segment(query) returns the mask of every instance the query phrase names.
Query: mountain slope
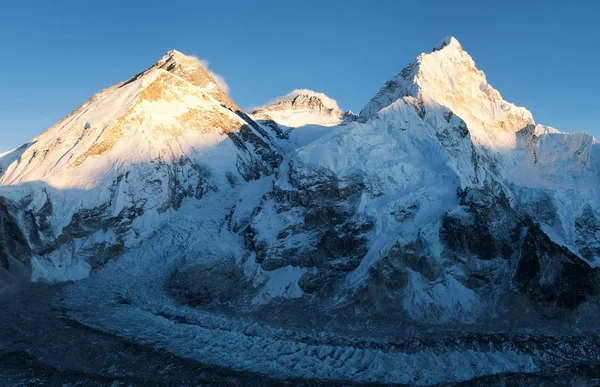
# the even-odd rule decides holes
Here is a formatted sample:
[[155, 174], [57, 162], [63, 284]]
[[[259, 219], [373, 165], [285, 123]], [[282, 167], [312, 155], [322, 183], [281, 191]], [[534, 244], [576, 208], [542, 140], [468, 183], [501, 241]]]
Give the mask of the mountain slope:
[[272, 173], [282, 159], [269, 135], [235, 105], [197, 61], [176, 51], [171, 51], [155, 65], [125, 82], [100, 92], [64, 119], [22, 147], [3, 157], [0, 179], [0, 193], [15, 203], [15, 217], [27, 217], [18, 220], [26, 234], [34, 256], [41, 253], [45, 257], [32, 260], [42, 272], [33, 274], [53, 279], [70, 278], [69, 267], [81, 267], [72, 274], [76, 277], [86, 276], [89, 271], [88, 258], [94, 257], [91, 266], [95, 267], [124, 249], [127, 244], [150, 234], [157, 222], [153, 219], [168, 211], [177, 209], [185, 197], [200, 198], [209, 191], [216, 190]]

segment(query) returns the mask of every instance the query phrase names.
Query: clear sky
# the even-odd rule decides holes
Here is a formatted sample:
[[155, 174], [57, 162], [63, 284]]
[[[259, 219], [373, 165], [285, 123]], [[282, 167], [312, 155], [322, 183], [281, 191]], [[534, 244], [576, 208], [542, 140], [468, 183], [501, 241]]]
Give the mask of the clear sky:
[[600, 137], [600, 99], [597, 94], [600, 87], [600, 1], [416, 1], [384, 0], [216, 1], [134, 1], [0, 0], [0, 152], [17, 146], [51, 126], [97, 92], [144, 70], [173, 48], [209, 61], [211, 69], [224, 77], [230, 88], [230, 95], [242, 108], [257, 105], [297, 88], [308, 88], [328, 94], [343, 108], [358, 112], [380, 87], [420, 53], [428, 51], [445, 35], [454, 35], [486, 74], [490, 83], [508, 100], [531, 110], [536, 121], [568, 132], [583, 130]]

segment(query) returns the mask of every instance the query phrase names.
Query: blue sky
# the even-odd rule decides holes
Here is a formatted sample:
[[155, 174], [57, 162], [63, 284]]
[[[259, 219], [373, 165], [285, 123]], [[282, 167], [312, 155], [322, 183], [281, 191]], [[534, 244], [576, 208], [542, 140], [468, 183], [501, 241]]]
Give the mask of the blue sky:
[[508, 100], [531, 110], [537, 122], [554, 126], [563, 131], [588, 131], [600, 138], [599, 108], [600, 70], [599, 24], [600, 6], [594, 1], [461, 1], [454, 4], [444, 1], [311, 1], [163, 1], [74, 1], [0, 0], [0, 122], [0, 151], [17, 146], [49, 127], [97, 92], [144, 70], [173, 48], [209, 61], [211, 69], [223, 76], [230, 87], [230, 95], [242, 107], [257, 105], [297, 88], [308, 88], [328, 94], [343, 108], [359, 111], [381, 86], [420, 53], [429, 50], [445, 35], [454, 35], [487, 75], [489, 81]]

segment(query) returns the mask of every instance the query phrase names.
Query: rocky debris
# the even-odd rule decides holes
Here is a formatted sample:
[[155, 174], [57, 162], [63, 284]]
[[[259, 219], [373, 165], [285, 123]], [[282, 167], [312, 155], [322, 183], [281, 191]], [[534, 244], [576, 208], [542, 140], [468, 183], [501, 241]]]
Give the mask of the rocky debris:
[[362, 315], [371, 315], [386, 319], [391, 318], [406, 319], [406, 311], [402, 303], [406, 291], [410, 286], [410, 280], [411, 272], [418, 273], [432, 283], [443, 281], [445, 270], [424, 241], [419, 239], [412, 242], [402, 244], [398, 242], [385, 252], [376, 264], [369, 271], [369, 280], [361, 290], [356, 294], [354, 304]]
[[225, 252], [207, 252], [203, 253], [208, 256], [221, 255], [216, 261], [208, 265], [183, 265], [175, 270], [165, 285], [168, 293], [177, 301], [192, 306], [202, 306], [223, 304], [233, 301], [238, 297], [247, 296], [252, 292], [252, 285], [244, 275], [242, 268], [237, 265], [235, 257]]

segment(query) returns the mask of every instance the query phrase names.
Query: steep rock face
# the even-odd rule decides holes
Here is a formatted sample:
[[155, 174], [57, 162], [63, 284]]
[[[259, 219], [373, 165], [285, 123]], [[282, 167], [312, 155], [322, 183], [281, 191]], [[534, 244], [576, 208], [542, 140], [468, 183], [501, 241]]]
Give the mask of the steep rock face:
[[[451, 301], [440, 308], [435, 304], [443, 295], [442, 291], [454, 292], [455, 299], [464, 304], [465, 316], [479, 305], [477, 296], [463, 287], [445, 265], [438, 249], [432, 246], [438, 242], [437, 230], [442, 222], [442, 214], [457, 204], [457, 188], [475, 183], [478, 178], [477, 158], [469, 134], [463, 121], [442, 108], [422, 112], [416, 100], [400, 100], [384, 114], [364, 124], [358, 122], [339, 127], [322, 141], [315, 141], [297, 149], [279, 169], [273, 187], [262, 199], [260, 207], [256, 208], [246, 234], [247, 245], [255, 254], [256, 263], [268, 272], [286, 267], [301, 267], [307, 270], [298, 283], [305, 293], [317, 294], [314, 307], [335, 304], [335, 299], [360, 300], [370, 299], [375, 305], [380, 303], [363, 294], [363, 288], [371, 289], [370, 294], [393, 299], [400, 312], [404, 301], [415, 305], [407, 307], [414, 319], [435, 318], [440, 322], [456, 319], [452, 312], [455, 306]], [[421, 280], [422, 272], [433, 281], [441, 281], [435, 302], [413, 296], [414, 287], [429, 287]], [[393, 284], [389, 293], [375, 283], [382, 283], [386, 290], [388, 281], [381, 278], [390, 278]], [[405, 277], [404, 281], [396, 282], [396, 276]], [[400, 253], [408, 249], [413, 253]], [[364, 302], [357, 310], [366, 307]], [[462, 299], [463, 292], [470, 292]]]
[[567, 249], [554, 243], [546, 234], [541, 231], [537, 225], [532, 224], [526, 230], [517, 268], [515, 275], [515, 279], [520, 291], [527, 293], [529, 297], [551, 315], [556, 314], [558, 309], [573, 309], [585, 302], [589, 297], [598, 294], [598, 269], [593, 269], [574, 254]]
[[266, 272], [287, 267], [299, 267], [309, 271], [300, 284], [301, 288], [308, 293], [318, 291], [322, 293], [330, 292], [335, 283], [339, 283], [343, 278], [342, 274], [355, 269], [366, 252], [369, 235], [374, 223], [368, 216], [355, 212], [365, 188], [361, 175], [348, 176], [340, 179], [325, 169], [315, 170], [304, 166], [297, 161], [291, 161], [289, 166], [282, 168], [272, 190], [262, 199], [260, 208], [250, 223], [243, 231], [248, 249], [255, 254], [255, 260]]
[[583, 210], [580, 216], [575, 221], [575, 232], [576, 238], [575, 242], [579, 248], [579, 254], [589, 262], [595, 262], [595, 258], [600, 256], [600, 223], [591, 206], [587, 205]]
[[15, 218], [13, 217], [12, 212], [9, 208], [10, 204], [4, 199], [0, 197], [0, 247], [0, 268], [9, 268], [9, 256], [16, 257], [28, 256], [30, 253], [30, 248], [27, 242], [27, 240]]
[[12, 216], [20, 220], [20, 225], [33, 254], [19, 256], [24, 262], [33, 256], [34, 278], [44, 277], [50, 279], [80, 278], [121, 252], [125, 247], [150, 235], [162, 215], [178, 209], [184, 198], [201, 199], [206, 193], [271, 174], [281, 161], [282, 157], [268, 132], [246, 115], [221, 89], [197, 60], [171, 50], [155, 65], [125, 82], [100, 92], [64, 119], [22, 147], [3, 155], [0, 176], [0, 195], [20, 207]]
[[[210, 95], [221, 104], [231, 110], [238, 111], [242, 111], [235, 103], [223, 90], [214, 79], [206, 70], [200, 62], [194, 57], [187, 56], [176, 50], [171, 50], [153, 66], [146, 72], [156, 69], [162, 69], [180, 77], [187, 81], [191, 84], [202, 89], [205, 93]], [[134, 79], [145, 74], [143, 73], [134, 77]]]

